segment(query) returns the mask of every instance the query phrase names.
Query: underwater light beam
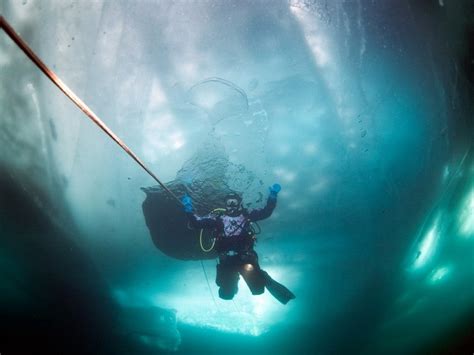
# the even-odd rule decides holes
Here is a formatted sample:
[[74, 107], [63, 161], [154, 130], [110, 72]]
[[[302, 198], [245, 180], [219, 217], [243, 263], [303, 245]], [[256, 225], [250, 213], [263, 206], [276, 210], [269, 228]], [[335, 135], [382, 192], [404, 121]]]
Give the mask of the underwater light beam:
[[451, 267], [445, 266], [434, 269], [429, 278], [429, 283], [432, 284], [436, 284], [438, 283], [446, 277], [451, 271]]
[[460, 227], [460, 231], [462, 235], [469, 238], [474, 236], [474, 187], [468, 195], [464, 202], [459, 218]]
[[424, 266], [429, 260], [433, 255], [436, 250], [437, 243], [439, 238], [439, 225], [440, 215], [438, 215], [433, 222], [431, 227], [426, 233], [422, 241], [418, 243], [417, 250], [417, 254], [413, 266], [414, 269], [418, 269]]
[[182, 204], [178, 197], [165, 186], [158, 178], [118, 136], [92, 111], [67, 85], [40, 59], [22, 38], [18, 35], [10, 24], [5, 20], [3, 16], [0, 16], [0, 26], [11, 39], [44, 74], [77, 106], [98, 126], [113, 140], [139, 165], [172, 197], [181, 205]]

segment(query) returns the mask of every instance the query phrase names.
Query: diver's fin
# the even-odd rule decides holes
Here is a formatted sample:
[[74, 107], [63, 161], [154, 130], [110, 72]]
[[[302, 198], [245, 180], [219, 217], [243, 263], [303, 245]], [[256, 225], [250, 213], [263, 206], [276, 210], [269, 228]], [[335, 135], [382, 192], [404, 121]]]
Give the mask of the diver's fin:
[[295, 299], [295, 295], [288, 289], [284, 286], [271, 278], [266, 272], [262, 272], [264, 276], [265, 280], [265, 286], [266, 288], [270, 293], [274, 297], [280, 302], [283, 304], [287, 304], [290, 300]]

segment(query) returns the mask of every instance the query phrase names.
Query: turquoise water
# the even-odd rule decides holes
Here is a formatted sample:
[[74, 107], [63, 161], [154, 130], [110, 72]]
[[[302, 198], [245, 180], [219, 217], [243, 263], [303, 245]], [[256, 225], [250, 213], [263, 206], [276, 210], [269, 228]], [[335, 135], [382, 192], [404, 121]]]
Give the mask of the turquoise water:
[[[186, 190], [203, 212], [219, 206], [218, 193], [229, 188], [242, 192], [249, 209], [261, 206], [273, 182], [283, 185], [273, 216], [261, 222], [256, 249], [263, 269], [294, 292], [297, 298], [284, 306], [267, 293], [253, 297], [242, 279], [234, 301], [219, 300], [215, 283], [215, 255], [201, 252], [197, 232], [188, 230], [180, 207], [156, 186], [156, 182], [60, 92], [1, 31], [0, 36], [0, 189], [0, 353], [56, 352], [61, 353], [292, 354], [471, 353], [474, 310], [474, 240], [473, 5], [468, 1], [286, 1], [80, 1], [3, 1], [0, 12], [45, 63], [179, 196]], [[142, 189], [152, 188], [156, 229], [149, 228], [141, 207], [147, 196]]]

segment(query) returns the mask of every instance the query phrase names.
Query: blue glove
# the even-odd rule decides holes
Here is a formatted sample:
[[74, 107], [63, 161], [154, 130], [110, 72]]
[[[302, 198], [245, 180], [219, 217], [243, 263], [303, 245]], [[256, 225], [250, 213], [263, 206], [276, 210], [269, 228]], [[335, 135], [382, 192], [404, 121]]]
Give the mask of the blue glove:
[[270, 195], [271, 198], [277, 198], [277, 194], [279, 193], [281, 189], [281, 185], [280, 185], [276, 183], [269, 187]]
[[182, 198], [181, 202], [183, 203], [185, 213], [186, 212], [191, 212], [193, 211], [192, 200], [187, 194]]

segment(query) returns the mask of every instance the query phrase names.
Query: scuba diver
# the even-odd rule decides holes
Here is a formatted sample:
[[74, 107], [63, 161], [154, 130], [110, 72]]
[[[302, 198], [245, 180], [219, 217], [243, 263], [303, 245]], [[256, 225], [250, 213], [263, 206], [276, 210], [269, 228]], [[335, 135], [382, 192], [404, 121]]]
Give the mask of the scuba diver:
[[265, 288], [281, 303], [286, 304], [296, 297], [291, 291], [271, 278], [268, 273], [261, 269], [258, 262], [258, 256], [254, 249], [256, 237], [250, 223], [270, 217], [276, 205], [277, 195], [281, 188], [278, 183], [269, 188], [270, 193], [264, 208], [248, 211], [242, 207], [242, 197], [234, 191], [225, 196], [225, 212], [221, 215], [211, 214], [203, 217], [197, 216], [194, 212], [191, 198], [186, 194], [182, 200], [187, 217], [192, 227], [199, 229], [212, 229], [216, 234], [216, 240], [215, 247], [219, 257], [216, 274], [216, 283], [219, 287], [219, 297], [226, 300], [231, 300], [238, 291], [239, 274], [243, 277], [253, 295], [258, 295], [264, 293]]

